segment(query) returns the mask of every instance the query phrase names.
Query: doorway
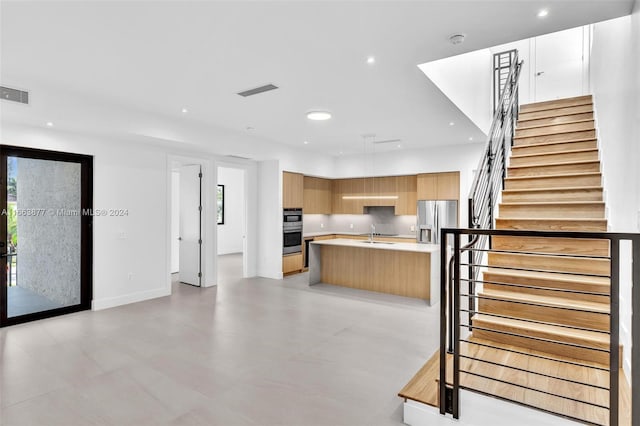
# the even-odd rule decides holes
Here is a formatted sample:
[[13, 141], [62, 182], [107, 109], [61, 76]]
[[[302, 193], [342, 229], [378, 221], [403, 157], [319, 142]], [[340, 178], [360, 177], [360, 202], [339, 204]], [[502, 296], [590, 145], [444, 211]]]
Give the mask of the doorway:
[[223, 285], [231, 283], [245, 276], [246, 250], [246, 185], [245, 170], [240, 168], [218, 166], [217, 171], [217, 181], [218, 185], [217, 196], [217, 207], [218, 211], [217, 220], [217, 273], [218, 283]]
[[203, 269], [202, 255], [203, 247], [203, 215], [202, 182], [203, 176], [201, 164], [176, 164], [171, 171], [171, 249], [170, 271], [172, 275], [172, 282], [187, 284], [198, 287], [202, 287]]
[[3, 284], [0, 293], [0, 326], [6, 326], [65, 314], [90, 309], [92, 297], [92, 216], [97, 213], [92, 210], [92, 156], [0, 145], [0, 208], [1, 214], [0, 225], [0, 280]]

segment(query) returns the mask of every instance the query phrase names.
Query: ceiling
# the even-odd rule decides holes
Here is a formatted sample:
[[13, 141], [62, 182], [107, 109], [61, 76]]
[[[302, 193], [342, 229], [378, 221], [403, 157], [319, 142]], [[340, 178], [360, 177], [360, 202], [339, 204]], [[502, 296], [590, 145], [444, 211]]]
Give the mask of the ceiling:
[[[483, 141], [484, 134], [439, 91], [416, 66], [425, 62], [507, 42], [629, 14], [633, 0], [461, 1], [235, 1], [69, 1], [1, 1], [1, 83], [30, 90], [34, 108], [19, 108], [2, 101], [3, 120], [42, 126], [56, 114], [56, 127], [64, 128], [85, 120], [93, 126], [111, 126], [111, 132], [132, 133], [131, 127], [109, 119], [109, 115], [135, 117], [140, 112], [184, 125], [211, 126], [329, 155], [343, 155], [362, 151], [363, 134], [375, 134], [374, 140], [401, 139], [400, 143], [384, 144], [387, 149], [403, 149]], [[312, 122], [305, 117], [305, 111], [318, 108], [329, 109], [334, 117], [326, 122]], [[280, 89], [245, 98], [235, 93], [268, 83], [276, 84]], [[449, 35], [465, 32], [466, 42], [456, 47], [448, 42]], [[537, 18], [537, 11], [548, 7], [550, 14], [544, 19]], [[88, 104], [100, 105], [100, 121]], [[58, 108], [63, 102], [68, 107], [62, 117]], [[368, 56], [375, 56], [375, 64], [365, 62]]]

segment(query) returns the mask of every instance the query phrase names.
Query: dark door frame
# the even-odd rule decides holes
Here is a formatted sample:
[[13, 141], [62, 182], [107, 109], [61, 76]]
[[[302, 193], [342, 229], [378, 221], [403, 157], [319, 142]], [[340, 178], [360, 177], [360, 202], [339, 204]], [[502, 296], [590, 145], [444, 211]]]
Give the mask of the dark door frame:
[[92, 281], [93, 241], [92, 227], [93, 215], [84, 213], [93, 211], [93, 156], [5, 145], [0, 145], [0, 210], [7, 211], [7, 157], [19, 157], [45, 160], [77, 163], [81, 164], [81, 254], [80, 289], [81, 299], [79, 304], [65, 307], [8, 318], [7, 305], [8, 300], [7, 289], [6, 247], [7, 235], [7, 214], [1, 215], [0, 222], [0, 327], [8, 326], [90, 309], [92, 301]]

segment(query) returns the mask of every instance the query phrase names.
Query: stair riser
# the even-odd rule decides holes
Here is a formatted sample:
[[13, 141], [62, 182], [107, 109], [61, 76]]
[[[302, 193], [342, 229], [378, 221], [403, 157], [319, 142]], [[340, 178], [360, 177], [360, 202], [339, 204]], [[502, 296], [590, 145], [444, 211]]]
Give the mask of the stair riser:
[[[550, 343], [522, 337], [517, 337], [493, 332], [473, 329], [473, 337], [484, 339], [506, 344], [513, 345], [557, 355], [607, 365], [609, 364], [609, 355], [608, 353], [574, 347], [555, 343]], [[509, 329], [508, 331], [525, 335], [534, 334], [525, 329], [517, 329], [513, 330]], [[473, 324], [481, 327], [486, 324], [477, 321]], [[571, 342], [581, 344], [586, 342]]]
[[543, 155], [528, 156], [524, 157], [512, 156], [510, 160], [510, 166], [525, 166], [533, 164], [537, 165], [542, 164], [550, 164], [563, 162], [580, 161], [599, 161], [599, 155], [597, 150], [591, 151], [558, 153]]
[[[510, 291], [516, 292], [521, 295], [527, 294], [540, 296], [553, 297], [557, 297], [563, 294], [562, 292], [542, 289], [532, 289], [514, 286], [484, 283], [483, 288], [487, 290]], [[587, 294], [573, 293], [564, 293], [573, 300], [578, 301], [594, 302], [608, 304], [610, 299], [606, 296], [600, 296]], [[530, 283], [530, 285], [537, 285], [541, 282]], [[518, 281], [516, 278], [514, 281]], [[554, 288], [554, 286], [548, 286]], [[608, 291], [607, 287], [606, 291]]]
[[503, 202], [525, 202], [529, 201], [536, 202], [555, 201], [553, 202], [572, 201], [603, 201], [603, 193], [602, 189], [574, 189], [572, 190], [547, 190], [541, 191], [503, 192], [502, 197]]
[[584, 131], [578, 131], [563, 133], [554, 133], [545, 135], [524, 137], [520, 138], [514, 138], [514, 146], [524, 146], [533, 145], [541, 143], [554, 142], [560, 142], [575, 139], [589, 139], [596, 138], [596, 130], [586, 130]]
[[603, 203], [593, 203], [595, 204], [573, 205], [574, 204], [566, 205], [538, 205], [534, 204], [522, 205], [507, 205], [501, 204], [499, 207], [499, 215], [501, 219], [514, 218], [561, 218], [565, 217], [578, 218], [585, 218], [604, 219], [605, 208]]
[[521, 105], [520, 110], [521, 112], [526, 113], [536, 111], [541, 111], [553, 109], [563, 108], [572, 106], [585, 105], [592, 105], [592, 99], [591, 95], [587, 95], [578, 97], [568, 98], [554, 100]]
[[598, 173], [600, 170], [600, 164], [598, 160], [594, 162], [569, 164], [523, 167], [516, 167], [518, 168], [509, 167], [507, 173], [507, 177], [528, 177], [554, 175], [564, 174], [585, 173]]
[[522, 251], [542, 253], [552, 253], [582, 255], [603, 256], [609, 256], [609, 242], [605, 240], [558, 238], [530, 237], [496, 236], [492, 236], [492, 248], [499, 250], [507, 250]]
[[[516, 270], [512, 275], [508, 271], [504, 274], [499, 274], [491, 272], [483, 272], [484, 287], [488, 289], [505, 290], [509, 287], [498, 284], [490, 284], [490, 282], [509, 284], [514, 284], [524, 286], [540, 287], [554, 289], [564, 289], [589, 293], [610, 294], [610, 285], [606, 284], [596, 284], [585, 281], [575, 280], [574, 281], [564, 280], [562, 275], [558, 275], [557, 279], [542, 279], [518, 275]], [[576, 293], [572, 296], [577, 299], [583, 296], [590, 296], [582, 300], [589, 300], [604, 303], [608, 303], [608, 296], [588, 295], [581, 295]], [[562, 293], [555, 291], [549, 291], [530, 289], [519, 287], [518, 291], [525, 293], [538, 294], [537, 291], [544, 292], [544, 295], [555, 297]]]
[[501, 219], [499, 217], [496, 221], [496, 229], [525, 230], [556, 231], [568, 231], [603, 232], [607, 231], [607, 224], [606, 220], [600, 220], [596, 219], [578, 222], [570, 220], [547, 220], [535, 219], [531, 220], [521, 219]]
[[568, 115], [563, 115], [554, 117], [524, 120], [521, 115], [518, 120], [518, 129], [523, 129], [534, 126], [554, 125], [559, 124], [581, 120], [593, 120], [594, 116], [593, 112], [587, 112], [585, 113], [574, 114]]
[[546, 322], [561, 325], [572, 326], [596, 330], [605, 331], [609, 331], [609, 316], [601, 313], [572, 310], [567, 310], [549, 307], [535, 306], [512, 302], [504, 300], [482, 299], [478, 299], [478, 310], [482, 313], [488, 313], [526, 320], [530, 320]]
[[601, 175], [597, 174], [596, 175], [566, 176], [540, 177], [525, 179], [505, 179], [505, 189], [509, 190], [526, 189], [565, 187], [601, 186]]
[[589, 140], [587, 141], [556, 143], [548, 145], [544, 145], [516, 146], [512, 147], [512, 155], [524, 155], [535, 154], [556, 153], [571, 150], [592, 149], [596, 149], [598, 148], [596, 140]]
[[535, 111], [527, 112], [521, 110], [519, 114], [518, 121], [524, 121], [545, 118], [558, 117], [575, 114], [586, 113], [593, 113], [593, 104], [587, 104], [570, 107], [566, 107], [547, 110]]
[[574, 123], [567, 123], [551, 125], [541, 127], [526, 129], [517, 129], [515, 133], [515, 137], [528, 137], [560, 132], [569, 132], [578, 131], [595, 130], [595, 123], [592, 121], [586, 121]]
[[550, 256], [538, 255], [527, 255], [491, 252], [488, 256], [488, 264], [492, 267], [510, 267], [528, 270], [563, 272], [591, 274], [604, 276], [610, 274], [610, 261], [606, 259], [582, 258]]

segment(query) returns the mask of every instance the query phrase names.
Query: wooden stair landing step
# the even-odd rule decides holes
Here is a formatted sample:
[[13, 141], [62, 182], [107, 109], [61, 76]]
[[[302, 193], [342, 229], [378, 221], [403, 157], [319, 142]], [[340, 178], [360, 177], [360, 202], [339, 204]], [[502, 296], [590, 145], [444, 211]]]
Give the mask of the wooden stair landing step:
[[[480, 377], [461, 372], [460, 377], [461, 386], [498, 396], [508, 400], [530, 405], [545, 410], [604, 425], [608, 425], [608, 410], [563, 398], [544, 394], [540, 391], [608, 406], [608, 396], [605, 390], [543, 376], [547, 375], [576, 382], [593, 384], [597, 386], [608, 387], [608, 372], [571, 364], [576, 362], [573, 359], [512, 345], [470, 337], [470, 343], [460, 342], [461, 355], [480, 359], [481, 361], [470, 360], [461, 356], [461, 368], [489, 378]], [[402, 398], [416, 401], [438, 408], [439, 350], [430, 359], [398, 394]], [[631, 389], [621, 368], [619, 373], [619, 400], [620, 426], [631, 426], [631, 406], [630, 401]], [[446, 378], [449, 385], [453, 383], [453, 354], [446, 354], [447, 364]], [[603, 365], [581, 361], [582, 364], [603, 368]], [[509, 367], [521, 368], [531, 372], [519, 371]], [[496, 380], [518, 384], [522, 386], [508, 384]], [[535, 357], [538, 355], [549, 359]]]

